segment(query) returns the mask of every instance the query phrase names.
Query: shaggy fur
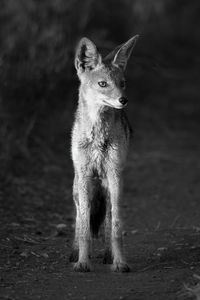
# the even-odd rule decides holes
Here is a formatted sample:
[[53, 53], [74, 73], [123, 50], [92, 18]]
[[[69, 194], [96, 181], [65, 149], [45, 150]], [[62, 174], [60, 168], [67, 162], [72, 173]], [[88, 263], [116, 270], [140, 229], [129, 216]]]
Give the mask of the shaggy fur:
[[75, 65], [80, 82], [78, 107], [76, 113], [75, 120], [72, 132], [72, 156], [75, 174], [73, 188], [73, 195], [76, 208], [76, 218], [75, 235], [72, 254], [70, 260], [75, 262], [73, 270], [85, 272], [91, 270], [91, 264], [89, 259], [91, 238], [93, 236], [98, 236], [99, 227], [104, 223], [105, 233], [105, 250], [104, 263], [113, 262], [112, 270], [116, 271], [127, 272], [129, 268], [125, 260], [123, 253], [120, 215], [119, 210], [119, 204], [122, 192], [122, 172], [125, 162], [128, 148], [130, 133], [130, 127], [123, 108], [126, 104], [124, 71], [126, 66], [127, 61], [136, 42], [138, 36], [135, 36], [123, 45], [117, 48], [103, 60], [96, 47], [89, 39], [85, 38], [81, 40], [77, 49], [75, 60]]

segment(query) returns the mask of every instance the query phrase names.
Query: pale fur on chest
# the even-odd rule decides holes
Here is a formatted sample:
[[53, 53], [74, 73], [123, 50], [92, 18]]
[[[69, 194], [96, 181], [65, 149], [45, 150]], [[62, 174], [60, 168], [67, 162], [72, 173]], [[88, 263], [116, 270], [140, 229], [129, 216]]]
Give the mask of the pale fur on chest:
[[111, 110], [99, 113], [94, 122], [86, 115], [81, 119], [77, 116], [72, 137], [73, 152], [72, 153], [74, 164], [79, 166], [82, 164], [88, 168], [93, 170], [97, 170], [99, 174], [100, 173], [104, 173], [110, 164], [113, 168], [115, 164], [121, 169], [125, 161], [128, 143], [121, 119], [118, 114], [117, 117], [115, 110]]
[[[109, 159], [110, 152], [112, 151], [112, 146], [114, 146], [114, 134], [113, 130], [114, 126], [114, 117], [112, 114], [102, 113], [96, 118], [95, 123], [91, 122], [94, 120], [88, 120], [84, 123], [82, 139], [80, 139], [79, 144], [79, 151], [83, 151], [86, 156], [87, 156], [90, 166], [91, 167], [99, 170], [103, 168], [104, 161]], [[86, 124], [87, 121], [87, 126]]]
[[103, 168], [104, 163], [105, 159], [109, 160], [110, 151], [112, 150], [111, 148], [113, 143], [113, 139], [112, 128], [105, 119], [100, 119], [93, 127], [88, 138], [88, 142], [89, 142], [88, 146], [88, 150], [90, 153], [90, 163], [94, 165], [93, 166], [95, 169], [102, 170]]

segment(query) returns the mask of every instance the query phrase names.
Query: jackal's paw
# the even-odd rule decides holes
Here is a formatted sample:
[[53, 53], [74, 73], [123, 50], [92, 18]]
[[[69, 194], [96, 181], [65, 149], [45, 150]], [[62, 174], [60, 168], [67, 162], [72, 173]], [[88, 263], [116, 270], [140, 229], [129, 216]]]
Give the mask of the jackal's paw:
[[124, 273], [126, 272], [130, 272], [130, 269], [127, 263], [123, 262], [114, 262], [112, 268], [113, 271], [116, 272], [120, 272]]
[[78, 254], [78, 249], [73, 249], [69, 257], [69, 261], [72, 262], [77, 262], [78, 260], [78, 256], [79, 252]]
[[74, 264], [74, 271], [77, 272], [89, 272], [93, 269], [92, 268], [89, 262], [82, 262], [78, 261], [78, 262]]
[[104, 253], [103, 260], [103, 264], [112, 264], [113, 260], [111, 250], [110, 249], [106, 249]]

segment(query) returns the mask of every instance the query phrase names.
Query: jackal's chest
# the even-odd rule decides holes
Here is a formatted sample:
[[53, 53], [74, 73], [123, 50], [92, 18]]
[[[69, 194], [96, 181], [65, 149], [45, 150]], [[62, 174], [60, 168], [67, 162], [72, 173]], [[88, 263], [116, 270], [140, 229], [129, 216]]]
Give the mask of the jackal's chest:
[[88, 167], [89, 169], [94, 171], [95, 173], [96, 171], [99, 176], [104, 176], [103, 174], [107, 173], [106, 172], [107, 164], [109, 163], [110, 159], [110, 146], [108, 141], [104, 140], [96, 142], [96, 141], [91, 144], [90, 145], [87, 150], [87, 155]]
[[105, 164], [105, 162], [109, 160], [109, 157], [112, 143], [112, 139], [106, 131], [98, 131], [94, 130], [92, 131], [87, 133], [84, 137], [84, 138], [79, 141], [79, 145], [78, 149], [79, 155], [80, 155], [84, 158], [85, 162], [88, 166], [90, 168], [99, 170], [103, 168]]
[[72, 137], [72, 156], [74, 163], [78, 168], [82, 168], [90, 170], [96, 170], [100, 174], [105, 173], [108, 168], [122, 168], [124, 164], [126, 157], [128, 142], [123, 127], [120, 122], [112, 123], [111, 124], [105, 120], [101, 120], [98, 122], [96, 122], [95, 126], [75, 126]]
[[86, 137], [82, 143], [81, 143], [83, 148], [85, 149], [90, 157], [91, 161], [96, 160], [100, 160], [104, 158], [108, 155], [110, 146], [112, 142], [110, 138], [105, 134], [100, 133], [98, 134], [92, 134], [91, 132], [91, 135]]

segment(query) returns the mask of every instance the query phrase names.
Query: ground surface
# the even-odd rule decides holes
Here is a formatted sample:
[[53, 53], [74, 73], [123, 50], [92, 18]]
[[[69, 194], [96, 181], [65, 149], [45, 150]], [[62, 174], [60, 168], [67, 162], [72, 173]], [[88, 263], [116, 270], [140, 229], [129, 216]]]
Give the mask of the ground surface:
[[[199, 158], [200, 146], [197, 133], [192, 128], [188, 129], [181, 125], [171, 131], [149, 129], [148, 125], [141, 130], [136, 130], [124, 176], [125, 180], [124, 195], [122, 205], [122, 214], [124, 222], [124, 243], [126, 251], [126, 255], [132, 271], [126, 274], [111, 273], [109, 265], [103, 265], [101, 256], [103, 248], [101, 241], [95, 242], [93, 259], [94, 271], [86, 274], [74, 273], [68, 260], [73, 234], [73, 208], [71, 191], [73, 172], [69, 154], [61, 158], [60, 164], [47, 166], [40, 176], [27, 176], [27, 178], [14, 178], [12, 185], [5, 186], [0, 195], [0, 285], [0, 299], [19, 300], [34, 300], [38, 299], [47, 300], [82, 299], [159, 299], [193, 299], [186, 287], [198, 287], [200, 271], [200, 221], [199, 217], [200, 203], [199, 199], [200, 189], [199, 181], [200, 175], [200, 162]], [[143, 127], [139, 121], [136, 127]]]

